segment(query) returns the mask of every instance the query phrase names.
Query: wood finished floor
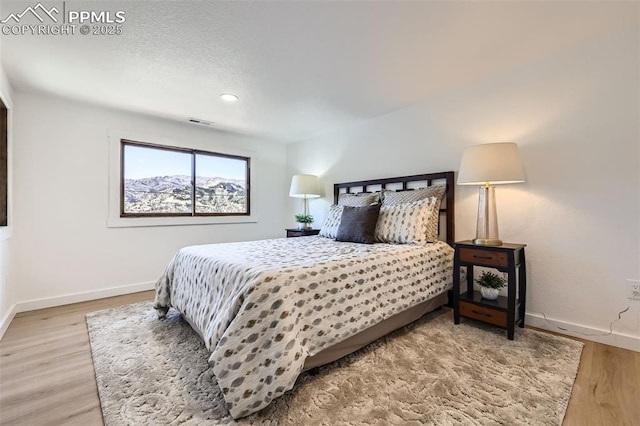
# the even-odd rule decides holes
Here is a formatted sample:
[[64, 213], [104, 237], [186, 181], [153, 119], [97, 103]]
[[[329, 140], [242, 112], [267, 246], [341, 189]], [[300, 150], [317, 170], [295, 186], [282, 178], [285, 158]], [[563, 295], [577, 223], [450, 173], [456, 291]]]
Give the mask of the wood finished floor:
[[[152, 291], [18, 314], [0, 342], [0, 425], [102, 425], [102, 419], [84, 314], [93, 311], [153, 299]], [[565, 418], [564, 425], [640, 425], [640, 353], [625, 350], [584, 340], [585, 345], [576, 381]]]

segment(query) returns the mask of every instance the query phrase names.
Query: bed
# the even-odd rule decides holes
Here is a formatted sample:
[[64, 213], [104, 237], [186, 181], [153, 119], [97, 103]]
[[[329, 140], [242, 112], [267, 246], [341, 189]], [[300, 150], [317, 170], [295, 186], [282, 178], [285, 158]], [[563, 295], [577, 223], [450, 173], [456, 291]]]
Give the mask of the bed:
[[[300, 373], [340, 358], [447, 303], [447, 293], [452, 287], [454, 192], [453, 172], [437, 173], [334, 184], [335, 205], [326, 221], [331, 222], [331, 216], [346, 218], [346, 211], [361, 213], [372, 197], [387, 197], [389, 205], [381, 203], [376, 238], [387, 243], [364, 244], [333, 239], [331, 223], [326, 223], [320, 236], [289, 238], [185, 247], [177, 253], [156, 285], [155, 307], [162, 317], [170, 307], [177, 309], [200, 336], [211, 353], [209, 360], [231, 415], [240, 418], [259, 410], [293, 387]], [[407, 208], [427, 214], [431, 220], [421, 223], [418, 234], [435, 233], [429, 243], [391, 244], [379, 232], [381, 223], [396, 214], [404, 225]], [[406, 202], [426, 191], [440, 188], [443, 197]], [[344, 224], [338, 236], [340, 240], [344, 234]], [[395, 230], [390, 238], [398, 238]]]

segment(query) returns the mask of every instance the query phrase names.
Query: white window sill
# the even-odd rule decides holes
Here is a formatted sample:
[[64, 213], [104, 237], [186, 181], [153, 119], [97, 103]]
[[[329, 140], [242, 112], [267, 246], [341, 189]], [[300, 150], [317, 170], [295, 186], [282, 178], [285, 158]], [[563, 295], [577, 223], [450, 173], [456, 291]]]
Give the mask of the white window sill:
[[107, 221], [107, 227], [111, 228], [130, 227], [151, 227], [174, 226], [197, 225], [237, 224], [252, 223], [257, 223], [257, 219], [253, 216], [237, 216], [219, 217], [176, 217], [132, 218], [110, 217]]

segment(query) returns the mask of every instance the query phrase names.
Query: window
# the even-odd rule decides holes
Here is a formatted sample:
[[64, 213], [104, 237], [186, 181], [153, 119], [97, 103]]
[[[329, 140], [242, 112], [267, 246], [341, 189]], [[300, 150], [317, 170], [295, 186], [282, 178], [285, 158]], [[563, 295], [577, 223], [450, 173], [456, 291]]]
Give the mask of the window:
[[162, 146], [132, 141], [121, 139], [120, 217], [200, 216], [229, 216], [250, 214], [250, 158], [182, 148]]

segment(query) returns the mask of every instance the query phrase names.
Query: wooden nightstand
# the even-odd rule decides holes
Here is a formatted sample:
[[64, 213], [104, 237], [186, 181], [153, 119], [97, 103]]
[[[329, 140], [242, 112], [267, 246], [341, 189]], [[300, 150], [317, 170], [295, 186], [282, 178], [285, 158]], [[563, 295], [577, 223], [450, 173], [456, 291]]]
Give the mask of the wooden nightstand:
[[303, 230], [295, 228], [287, 228], [286, 230], [287, 234], [287, 238], [296, 237], [307, 236], [311, 236], [318, 235], [320, 231], [320, 229], [303, 229]]
[[[486, 322], [507, 329], [508, 339], [513, 340], [516, 319], [521, 329], [525, 323], [526, 287], [525, 244], [510, 244], [506, 243], [501, 246], [483, 246], [475, 245], [470, 241], [455, 242], [453, 290], [454, 323], [459, 324], [461, 316]], [[507, 297], [499, 296], [497, 300], [489, 300], [482, 298], [479, 291], [474, 291], [474, 266], [478, 266], [494, 268], [508, 274], [507, 291]], [[467, 293], [460, 295], [460, 269], [463, 265], [467, 268]], [[518, 285], [516, 290], [516, 280]]]

